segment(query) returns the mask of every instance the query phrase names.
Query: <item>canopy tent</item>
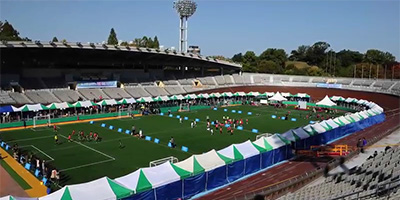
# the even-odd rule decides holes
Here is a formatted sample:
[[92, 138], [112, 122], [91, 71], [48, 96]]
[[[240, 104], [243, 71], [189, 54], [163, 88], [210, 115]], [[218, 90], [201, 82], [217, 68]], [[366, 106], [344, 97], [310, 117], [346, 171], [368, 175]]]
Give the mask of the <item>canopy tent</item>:
[[233, 160], [234, 161], [243, 160], [244, 158], [244, 157], [234, 145], [231, 145], [227, 147], [218, 151], [219, 154], [224, 156], [228, 158]]
[[344, 102], [349, 103], [357, 103], [358, 100], [354, 98], [350, 98], [350, 97], [344, 100], [346, 101]]
[[363, 111], [356, 113], [359, 115], [360, 119], [365, 119], [369, 117], [369, 115]]
[[[294, 141], [295, 143], [295, 148], [298, 149], [298, 148], [303, 149], [310, 149], [308, 148], [316, 142], [314, 142], [314, 138], [312, 138], [310, 134], [306, 132], [303, 128], [300, 127], [296, 129], [292, 129], [291, 132], [292, 132], [294, 137], [291, 139], [295, 139], [300, 138], [300, 140]], [[289, 137], [288, 139], [290, 139]]]
[[232, 95], [234, 96], [246, 96], [246, 93], [244, 92], [237, 92]]
[[255, 97], [260, 95], [260, 93], [258, 92], [254, 92], [252, 91], [248, 93], [245, 95], [250, 96], [255, 96]]
[[263, 149], [263, 151], [269, 151], [273, 150], [273, 148], [271, 144], [270, 145], [266, 139], [266, 137], [262, 137], [257, 140], [253, 142], [253, 144]]
[[221, 94], [217, 92], [218, 93], [212, 93], [211, 92], [210, 97], [214, 98], [218, 98], [221, 97]]
[[350, 123], [352, 123], [343, 116], [339, 116], [341, 117], [336, 117], [338, 118], [333, 119], [333, 121], [341, 125], [342, 127], [342, 125], [346, 125]]
[[275, 95], [269, 98], [268, 99], [268, 100], [273, 101], [287, 101], [287, 99], [282, 96], [278, 91], [277, 93], [273, 94]]
[[74, 107], [79, 108], [86, 107], [84, 108], [94, 106], [98, 106], [97, 104], [91, 101], [87, 101], [89, 100], [85, 101], [79, 101], [73, 104]]
[[327, 128], [323, 127], [320, 123], [316, 123], [312, 125], [311, 124], [311, 128], [313, 128], [318, 134], [319, 132], [319, 134], [327, 131]]
[[356, 102], [359, 104], [363, 104], [367, 102], [366, 100], [361, 99]]
[[62, 109], [71, 108], [75, 107], [71, 104], [67, 102], [62, 102], [64, 103], [53, 103], [46, 106], [50, 109]]
[[131, 104], [136, 103], [135, 99], [133, 98], [127, 98], [129, 99], [124, 98], [122, 99], [119, 101], [118, 100], [118, 104]]
[[18, 111], [16, 107], [9, 105], [1, 107], [0, 108], [0, 113], [14, 112]]
[[244, 159], [260, 154], [260, 150], [257, 149], [256, 146], [254, 146], [250, 140], [248, 140], [244, 142], [239, 144], [234, 144], [234, 147], [237, 148], [237, 149], [243, 157]]
[[331, 101], [331, 99], [328, 99], [330, 98], [326, 95], [322, 100], [316, 103], [316, 105], [323, 106], [327, 106], [329, 107], [337, 105], [337, 104]]
[[168, 97], [170, 101], [171, 100], [178, 100], [177, 96], [175, 95], [170, 96]]
[[331, 129], [334, 129], [339, 127], [339, 125], [334, 122], [333, 119], [327, 119], [329, 120], [325, 120], [325, 123], [331, 127]]
[[27, 104], [25, 105], [15, 109], [15, 111], [22, 111], [24, 112], [29, 111], [33, 111], [48, 110], [48, 107], [45, 106], [41, 104]]
[[210, 96], [206, 93], [202, 93], [197, 96], [199, 98], [204, 98], [208, 99]]
[[199, 155], [195, 155], [195, 157], [199, 163], [205, 170], [205, 171], [209, 171], [219, 167], [223, 166], [228, 163], [232, 162], [232, 159], [226, 157], [220, 154], [213, 149], [206, 153], [201, 154]]
[[306, 98], [310, 98], [310, 95], [309, 95], [305, 93], [297, 93], [297, 94], [293, 96], [295, 97]]
[[345, 115], [344, 118], [351, 123], [356, 122], [356, 121], [352, 115]]
[[369, 115], [374, 116], [381, 113], [376, 112], [372, 109], [368, 109], [370, 110], [366, 110], [366, 111]]
[[290, 97], [293, 95], [287, 92], [283, 92], [280, 94], [284, 97]]
[[116, 105], [119, 103], [114, 99], [106, 99], [108, 100], [103, 100], [97, 103], [97, 104], [103, 106], [112, 105]]
[[46, 196], [39, 198], [39, 200], [77, 200], [98, 199], [110, 199], [108, 200], [116, 199], [120, 199], [128, 197], [132, 195], [133, 191], [121, 185], [115, 181], [106, 177], [104, 177], [90, 182], [79, 184], [66, 186], [59, 190]]
[[143, 97], [141, 98], [136, 100], [136, 102], [140, 103], [153, 102], [154, 101], [152, 97]]
[[302, 127], [300, 127], [298, 128], [290, 130], [295, 133], [299, 138], [304, 139], [305, 139], [311, 136], [310, 134], [305, 131]]
[[180, 162], [173, 164], [176, 166], [191, 173], [193, 175], [195, 175], [204, 172], [205, 170], [199, 163], [193, 154], [192, 156]]
[[166, 96], [160, 96], [161, 100], [164, 101], [168, 101], [169, 100], [168, 96], [164, 95]]
[[179, 100], [183, 100], [184, 99], [183, 95], [180, 94], [175, 97]]
[[285, 140], [277, 134], [275, 134], [273, 135], [265, 138], [265, 139], [268, 143], [269, 144], [271, 145], [273, 149], [277, 149], [290, 143], [289, 141]]
[[230, 92], [224, 92], [224, 94], [223, 92], [221, 96], [226, 97], [231, 97], [234, 95]]
[[114, 180], [121, 184], [127, 188], [132, 190], [137, 193], [168, 184], [179, 180], [189, 176], [191, 173], [174, 165], [169, 162], [166, 162], [162, 164], [154, 167], [143, 168], [139, 169], [134, 172], [119, 178], [117, 178]]
[[307, 133], [311, 135], [315, 135], [317, 132], [310, 126], [313, 124], [309, 124], [303, 127], [303, 128]]
[[329, 98], [333, 101], [344, 101], [345, 99], [343, 97], [339, 96], [333, 96]]
[[154, 102], [162, 102], [163, 101], [159, 95], [158, 97], [156, 97], [152, 98]]
[[191, 99], [195, 99], [198, 97], [194, 94], [188, 94], [184, 96], [184, 99], [191, 100]]
[[361, 119], [357, 113], [354, 113], [349, 116], [356, 122], [360, 121]]
[[292, 130], [290, 130], [286, 131], [287, 132], [281, 134], [281, 136], [282, 136], [288, 140], [294, 142], [300, 140], [301, 138], [295, 134]]

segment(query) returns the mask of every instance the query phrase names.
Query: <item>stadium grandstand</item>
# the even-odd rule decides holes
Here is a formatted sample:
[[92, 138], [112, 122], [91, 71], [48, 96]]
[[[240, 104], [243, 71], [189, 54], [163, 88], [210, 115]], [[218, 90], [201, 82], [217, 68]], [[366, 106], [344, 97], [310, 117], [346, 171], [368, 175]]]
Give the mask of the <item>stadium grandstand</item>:
[[[23, 122], [36, 127], [41, 119], [50, 124], [66, 117], [79, 116], [73, 120], [78, 120], [93, 114], [91, 109], [78, 110], [82, 107], [104, 105], [107, 109], [96, 110], [96, 114], [111, 113], [113, 117], [121, 117], [121, 106], [125, 104], [130, 105], [124, 110], [142, 110], [137, 105], [156, 105], [168, 108], [177, 102], [188, 102], [195, 99], [203, 105], [213, 105], [212, 98], [227, 101], [243, 100], [260, 101], [257, 97], [266, 96], [268, 100], [282, 91], [282, 97], [294, 102], [304, 100], [313, 105], [328, 95], [331, 100], [349, 109], [354, 109], [360, 113], [347, 136], [327, 136], [326, 143], [354, 146], [358, 138], [367, 137], [369, 146], [398, 129], [400, 85], [400, 80], [362, 79], [300, 76], [248, 73], [242, 73], [240, 65], [193, 54], [138, 48], [129, 48], [116, 46], [72, 43], [43, 43], [38, 42], [7, 42], [0, 45], [2, 58], [1, 79], [1, 96], [2, 130], [17, 128], [23, 126]], [[61, 186], [52, 190], [50, 194], [38, 199], [55, 199], [69, 190], [71, 199], [81, 199], [94, 194], [79, 193], [78, 187], [90, 187], [94, 184], [102, 186], [111, 184], [114, 193], [110, 193], [113, 199], [183, 199], [252, 199], [258, 195], [271, 199], [399, 199], [399, 171], [398, 148], [391, 148], [366, 161], [353, 169], [346, 175], [327, 176], [319, 185], [307, 186], [307, 184], [322, 176], [327, 167], [334, 167], [340, 165], [340, 158], [331, 158], [326, 161], [310, 161], [299, 156], [287, 155], [269, 164], [256, 162], [263, 166], [251, 171], [244, 168], [244, 178], [240, 178], [236, 175], [216, 178], [211, 172], [237, 173], [219, 164], [211, 167], [204, 159], [224, 155], [227, 149], [207, 152], [207, 158], [202, 158], [198, 155], [172, 165], [175, 170], [177, 166], [188, 170], [187, 166], [191, 159], [197, 159], [198, 164], [205, 169], [210, 182], [200, 188], [194, 186], [190, 189], [179, 189], [179, 195], [166, 191], [185, 183], [188, 187], [205, 176], [198, 175], [175, 182], [169, 181], [167, 185], [157, 185], [150, 172], [143, 171], [142, 175], [148, 178], [151, 190], [128, 187], [127, 178], [132, 174], [115, 179], [101, 178], [91, 182]], [[263, 160], [267, 153], [260, 153], [258, 157], [242, 157], [243, 161], [250, 167], [255, 158]], [[246, 155], [240, 147], [251, 144], [247, 142], [234, 145], [242, 155]], [[348, 125], [334, 131], [343, 133], [351, 127]], [[344, 158], [350, 159], [359, 152], [354, 150]], [[367, 105], [364, 109], [370, 107], [369, 114], [356, 105]], [[135, 114], [157, 114], [151, 111], [146, 112], [139, 111]], [[264, 141], [272, 142], [276, 136], [270, 136]], [[280, 134], [290, 140], [287, 132]], [[290, 145], [282, 143], [283, 147], [291, 149]], [[259, 145], [262, 138], [253, 142]], [[241, 167], [232, 163], [226, 166]], [[313, 130], [318, 132], [318, 127], [313, 125]], [[160, 172], [159, 176], [169, 178]], [[333, 134], [332, 129], [325, 134]], [[353, 124], [348, 117], [347, 123]], [[377, 130], [381, 134], [373, 134]], [[126, 191], [122, 195], [117, 192]]]

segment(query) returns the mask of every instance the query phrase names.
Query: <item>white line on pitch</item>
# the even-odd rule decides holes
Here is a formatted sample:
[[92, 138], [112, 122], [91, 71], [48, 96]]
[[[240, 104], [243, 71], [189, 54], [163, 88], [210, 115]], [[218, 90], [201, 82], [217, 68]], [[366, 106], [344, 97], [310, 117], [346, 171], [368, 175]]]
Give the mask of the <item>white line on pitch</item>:
[[81, 168], [90, 166], [99, 164], [108, 162], [116, 160], [113, 158], [110, 159], [104, 160], [105, 161], [100, 161], [92, 163], [82, 165], [78, 166], [65, 169], [60, 170], [60, 172], [62, 172], [72, 170]]
[[[111, 156], [97, 150], [81, 143], [80, 142], [72, 141], [78, 144], [91, 150], [103, 155], [111, 159], [115, 160], [115, 158]], [[60, 136], [66, 139], [69, 139], [65, 136], [60, 134]]]
[[36, 150], [40, 152], [46, 156], [52, 160], [50, 161], [54, 161], [54, 158], [53, 158], [38, 148], [33, 145], [29, 145], [31, 146], [36, 149]]
[[16, 142], [27, 141], [39, 139], [47, 138], [54, 137], [52, 136], [44, 136], [40, 137], [28, 138], [25, 139], [13, 140], [7, 142], [7, 143]]

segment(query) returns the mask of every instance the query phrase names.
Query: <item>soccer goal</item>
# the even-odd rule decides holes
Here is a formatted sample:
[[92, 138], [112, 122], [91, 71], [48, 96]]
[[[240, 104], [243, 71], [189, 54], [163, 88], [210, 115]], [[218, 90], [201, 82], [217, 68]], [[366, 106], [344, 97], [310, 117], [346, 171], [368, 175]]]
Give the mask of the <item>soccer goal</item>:
[[262, 137], [268, 137], [274, 135], [271, 133], [262, 133], [264, 134], [260, 134], [256, 136], [256, 140], [257, 140]]
[[179, 112], [190, 111], [190, 104], [188, 103], [182, 103], [181, 105], [180, 103], [180, 107]]
[[39, 124], [40, 125], [45, 125], [43, 124], [47, 125], [47, 127], [51, 126], [51, 116], [49, 113], [48, 115], [38, 116], [34, 116], [33, 119], [33, 128], [37, 128]]
[[157, 166], [169, 161], [169, 162], [174, 163], [176, 163], [180, 161], [175, 157], [171, 156], [169, 157], [168, 157], [156, 160], [150, 162], [149, 165], [151, 167]]
[[121, 118], [124, 116], [129, 116], [127, 117], [131, 116], [132, 112], [132, 110], [129, 106], [128, 108], [120, 108], [118, 111], [118, 117]]

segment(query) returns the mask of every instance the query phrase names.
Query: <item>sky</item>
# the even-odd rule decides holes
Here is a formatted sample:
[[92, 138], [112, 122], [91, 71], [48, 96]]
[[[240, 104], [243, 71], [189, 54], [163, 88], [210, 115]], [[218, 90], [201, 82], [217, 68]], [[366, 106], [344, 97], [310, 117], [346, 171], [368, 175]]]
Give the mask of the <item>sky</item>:
[[[349, 49], [364, 52], [369, 49], [377, 49], [390, 52], [400, 61], [400, 1], [396, 0], [385, 1], [377, 0], [356, 0], [350, 1], [340, 0], [332, 1], [322, 0], [318, 1], [282, 0], [278, 1], [260, 0], [195, 0], [198, 5], [196, 13], [188, 20], [188, 37], [189, 45], [198, 45], [201, 49], [203, 55], [221, 55], [230, 57], [239, 52], [255, 51], [257, 55], [268, 48], [284, 48], [288, 54], [301, 45], [311, 45], [318, 41], [325, 41], [329, 43], [334, 51]], [[142, 36], [158, 36], [161, 45], [168, 47], [178, 47], [179, 37], [179, 16], [173, 8], [173, 0], [154, 0], [132, 1], [104, 0], [99, 1], [91, 0], [55, 0], [51, 1], [31, 0], [0, 0], [0, 21], [8, 20], [19, 31], [21, 36], [35, 40], [50, 41], [55, 35], [59, 40], [64, 39], [73, 42], [99, 42], [106, 41], [111, 28], [115, 29], [119, 40], [129, 41]]]

